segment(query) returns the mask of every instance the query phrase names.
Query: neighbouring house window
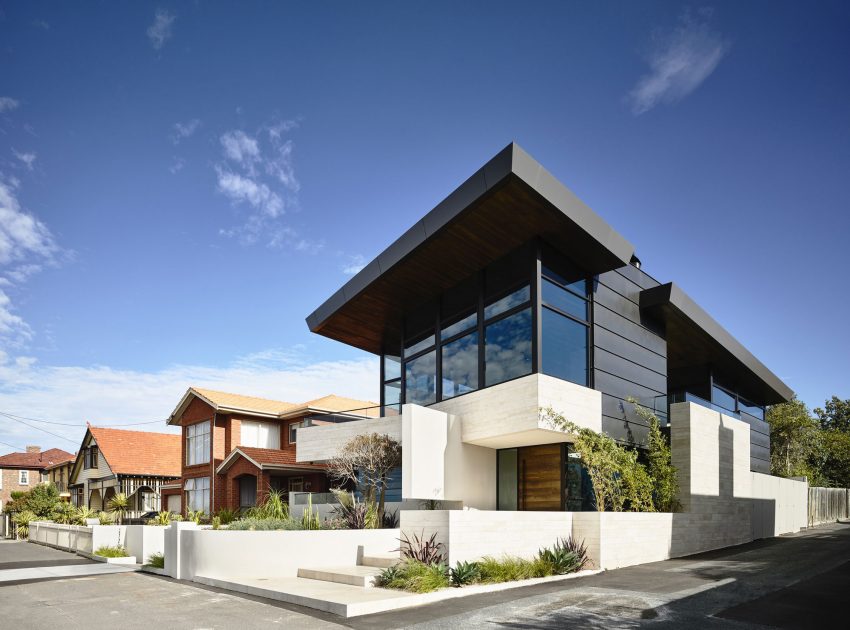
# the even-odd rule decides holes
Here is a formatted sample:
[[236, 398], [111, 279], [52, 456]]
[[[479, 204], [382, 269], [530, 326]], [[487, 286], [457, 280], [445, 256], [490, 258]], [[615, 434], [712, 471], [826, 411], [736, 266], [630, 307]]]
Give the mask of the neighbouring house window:
[[21, 470], [20, 472], [19, 470], [19, 485], [29, 485], [29, 471], [25, 470]]
[[84, 469], [98, 468], [98, 446], [91, 446], [85, 450], [84, 457]]
[[46, 473], [42, 472], [40, 476], [40, 482], [43, 483], [47, 483], [49, 480], [49, 475]]
[[210, 421], [206, 421], [187, 426], [186, 450], [186, 459], [187, 465], [191, 465], [207, 463], [210, 461]]
[[201, 477], [187, 479], [184, 486], [186, 498], [187, 509], [191, 511], [200, 511], [209, 512], [210, 492], [210, 481], [209, 477]]
[[280, 425], [275, 423], [247, 421], [242, 421], [240, 432], [240, 445], [250, 447], [272, 449], [280, 449]]
[[289, 424], [289, 444], [296, 444], [297, 434], [297, 430], [300, 424], [301, 423], [296, 422]]

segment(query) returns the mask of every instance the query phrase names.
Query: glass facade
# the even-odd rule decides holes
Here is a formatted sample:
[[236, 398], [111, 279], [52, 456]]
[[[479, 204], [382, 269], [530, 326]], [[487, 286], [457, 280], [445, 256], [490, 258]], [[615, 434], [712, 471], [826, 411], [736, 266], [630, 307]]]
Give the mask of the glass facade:
[[382, 357], [382, 406], [399, 410], [402, 402], [427, 405], [537, 372], [541, 372], [583, 385], [590, 385], [589, 319], [590, 315], [589, 278], [559, 257], [543, 266], [542, 244], [532, 243], [500, 259], [430, 302], [408, 312], [402, 323], [402, 342], [395, 342]]

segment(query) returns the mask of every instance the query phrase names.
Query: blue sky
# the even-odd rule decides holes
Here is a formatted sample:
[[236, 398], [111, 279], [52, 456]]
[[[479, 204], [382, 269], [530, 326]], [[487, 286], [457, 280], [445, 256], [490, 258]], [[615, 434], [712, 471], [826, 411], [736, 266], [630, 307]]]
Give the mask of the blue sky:
[[[662, 281], [675, 281], [813, 407], [832, 394], [850, 398], [846, 235], [850, 232], [850, 7], [837, 1], [809, 5], [775, 2], [693, 4], [657, 3], [366, 3], [31, 3], [4, 4], [0, 22], [0, 411], [70, 424], [156, 421], [168, 415], [189, 383], [302, 401], [331, 392], [376, 398], [375, 359], [309, 333], [303, 319], [350, 276], [505, 145], [514, 139], [635, 245], [647, 271]], [[81, 435], [79, 427], [41, 424], [63, 438], [0, 419], [0, 440], [16, 447], [31, 443], [72, 448]]]

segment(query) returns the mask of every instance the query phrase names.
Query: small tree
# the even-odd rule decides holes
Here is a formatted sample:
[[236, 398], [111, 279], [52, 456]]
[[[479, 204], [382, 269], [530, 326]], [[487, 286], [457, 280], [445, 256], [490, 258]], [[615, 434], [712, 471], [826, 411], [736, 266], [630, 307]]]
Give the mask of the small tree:
[[355, 436], [344, 445], [333, 459], [328, 462], [330, 476], [341, 482], [351, 482], [357, 486], [367, 503], [377, 504], [378, 516], [377, 521], [381, 522], [383, 518], [387, 484], [390, 480], [390, 472], [401, 464], [401, 445], [395, 440], [384, 434], [373, 433]]
[[772, 474], [785, 477], [807, 476], [813, 485], [823, 482], [817, 466], [810, 466], [810, 459], [817, 454], [817, 446], [820, 437], [817, 422], [810, 414], [806, 405], [795, 397], [789, 402], [771, 406], [767, 412], [766, 419], [770, 426], [771, 448], [770, 458]]
[[646, 470], [637, 460], [637, 452], [632, 449], [626, 449], [608, 436], [577, 425], [550, 408], [541, 411], [542, 419], [555, 428], [573, 434], [575, 448], [588, 474], [594, 491], [597, 511], [639, 511], [650, 512], [654, 511], [651, 480]]
[[676, 469], [672, 463], [672, 455], [669, 443], [661, 431], [659, 419], [651, 410], [641, 405], [634, 399], [630, 398], [629, 402], [634, 404], [636, 413], [649, 424], [649, 430], [647, 446], [647, 471], [653, 486], [653, 498], [656, 511], [663, 512], [674, 512], [680, 509], [681, 505], [677, 498], [679, 489]]

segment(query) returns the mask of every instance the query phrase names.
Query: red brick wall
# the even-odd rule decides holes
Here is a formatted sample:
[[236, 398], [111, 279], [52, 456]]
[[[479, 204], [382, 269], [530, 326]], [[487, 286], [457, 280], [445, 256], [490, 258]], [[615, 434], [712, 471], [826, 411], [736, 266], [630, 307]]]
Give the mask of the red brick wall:
[[2, 489], [0, 489], [0, 502], [1, 500], [4, 508], [11, 499], [11, 492], [16, 491], [27, 491], [31, 489], [40, 482], [40, 470], [28, 470], [28, 485], [19, 485], [19, 469], [0, 469], [0, 475], [2, 475]]
[[160, 491], [161, 495], [161, 504], [160, 511], [168, 511], [168, 497], [171, 496], [177, 495], [181, 497], [181, 515], [183, 512], [182, 505], [183, 501], [182, 480], [181, 481], [181, 488], [173, 488], [163, 489]]

